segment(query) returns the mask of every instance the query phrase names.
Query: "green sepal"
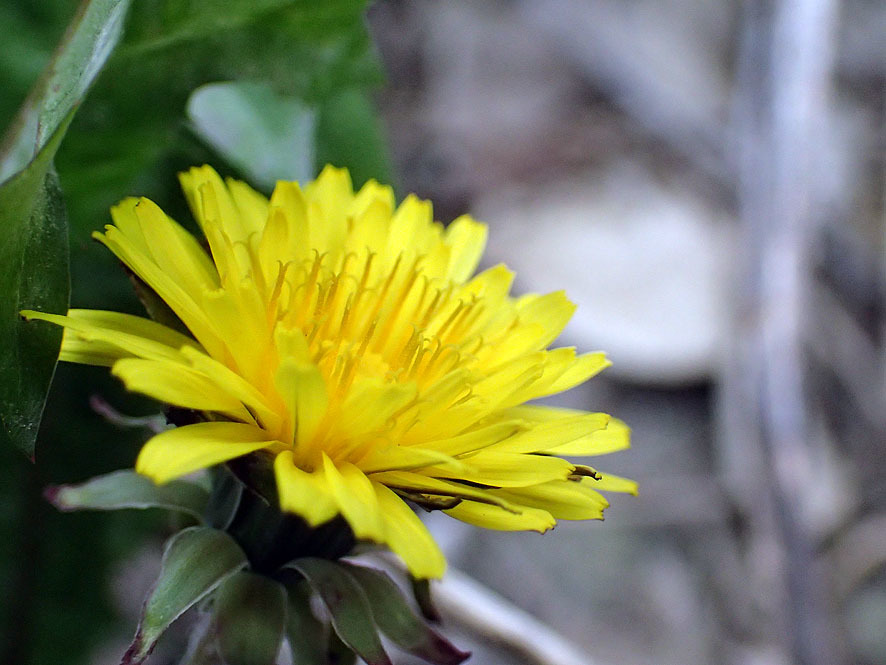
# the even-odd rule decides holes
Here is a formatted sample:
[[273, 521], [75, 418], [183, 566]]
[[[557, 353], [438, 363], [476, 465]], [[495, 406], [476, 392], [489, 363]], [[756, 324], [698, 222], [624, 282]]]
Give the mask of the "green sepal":
[[208, 595], [230, 576], [246, 567], [247, 561], [245, 554], [232, 538], [225, 533], [208, 527], [192, 527], [180, 531], [168, 541], [162, 558], [160, 575], [144, 606], [140, 623], [134, 639], [121, 661], [121, 665], [137, 665], [144, 662], [153, 649], [158, 639], [174, 620]]
[[367, 567], [350, 564], [344, 564], [363, 590], [370, 604], [375, 622], [381, 631], [396, 644], [406, 651], [436, 665], [458, 665], [470, 657], [470, 653], [459, 650], [445, 638], [423, 621], [411, 607], [399, 588], [385, 572]]
[[441, 622], [441, 614], [434, 604], [431, 593], [430, 581], [426, 578], [415, 578], [410, 576], [410, 581], [413, 595], [422, 614], [427, 621], [437, 622]]
[[235, 517], [245, 488], [242, 483], [222, 466], [217, 466], [210, 469], [208, 475], [211, 480], [211, 490], [205, 514], [206, 523], [211, 527], [227, 531]]
[[357, 656], [340, 638], [334, 631], [329, 631], [329, 635], [327, 649], [327, 659], [325, 662], [329, 665], [355, 665], [357, 661]]
[[161, 486], [132, 470], [121, 470], [92, 478], [82, 483], [47, 487], [44, 493], [45, 498], [61, 511], [88, 510], [104, 510], [161, 508], [186, 513], [201, 522], [210, 495], [203, 487], [187, 481], [175, 480]]
[[382, 645], [373, 616], [372, 609], [364, 592], [356, 580], [345, 567], [327, 560], [307, 557], [288, 562], [285, 567], [294, 569], [304, 577], [310, 586], [318, 595], [330, 614], [332, 625], [336, 633], [346, 645], [369, 665], [393, 665]]
[[329, 628], [313, 614], [310, 604], [312, 592], [310, 587], [303, 578], [294, 583], [287, 584], [288, 598], [288, 608], [286, 632], [294, 665], [326, 665], [328, 661], [327, 647]]
[[224, 580], [215, 595], [215, 628], [220, 656], [227, 665], [274, 665], [283, 640], [287, 619], [287, 593], [283, 585], [267, 577], [251, 572], [241, 571]]

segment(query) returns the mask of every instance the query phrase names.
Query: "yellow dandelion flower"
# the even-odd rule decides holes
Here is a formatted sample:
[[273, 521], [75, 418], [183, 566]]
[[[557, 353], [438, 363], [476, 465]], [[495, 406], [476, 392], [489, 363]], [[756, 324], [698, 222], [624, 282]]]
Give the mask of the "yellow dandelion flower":
[[192, 338], [148, 319], [113, 312], [72, 309], [66, 317], [27, 311], [24, 315], [65, 326], [61, 360], [107, 366], [128, 388], [170, 404], [203, 413], [203, 421], [159, 433], [144, 444], [135, 469], [159, 483], [252, 453], [271, 456], [281, 508], [316, 526], [342, 515], [357, 538], [387, 545], [418, 578], [441, 577], [446, 563], [436, 544], [404, 499], [441, 509], [457, 519], [491, 529], [546, 531], [558, 520], [599, 519], [608, 503], [598, 490], [635, 492], [635, 484], [558, 457], [603, 454], [628, 447], [628, 427], [607, 415], [525, 404], [530, 400], [564, 391], [592, 377], [609, 364], [603, 353], [576, 354], [573, 348], [547, 349], [575, 310], [562, 292], [513, 298], [509, 295], [513, 274], [500, 265], [474, 275], [486, 243], [486, 227], [465, 215], [445, 227], [433, 220], [431, 204], [410, 195], [396, 207], [392, 188], [370, 181], [355, 194], [347, 170], [328, 167], [308, 185], [280, 181], [269, 200], [236, 179], [224, 181], [207, 165], [180, 175], [182, 187], [212, 253], [148, 199], [126, 199], [110, 210], [114, 224], [94, 235], [166, 302], [192, 334]]

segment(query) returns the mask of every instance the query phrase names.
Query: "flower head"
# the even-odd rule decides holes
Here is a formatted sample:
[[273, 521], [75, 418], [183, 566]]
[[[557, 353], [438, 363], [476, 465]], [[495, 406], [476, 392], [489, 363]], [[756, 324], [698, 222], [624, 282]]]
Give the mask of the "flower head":
[[240, 181], [222, 179], [207, 165], [181, 175], [181, 184], [211, 252], [149, 199], [126, 199], [112, 209], [113, 224], [94, 235], [171, 307], [192, 337], [147, 319], [107, 311], [71, 310], [66, 317], [27, 311], [26, 315], [66, 326], [60, 359], [107, 366], [132, 390], [201, 414], [200, 421], [157, 434], [142, 447], [135, 469], [160, 483], [252, 453], [271, 458], [281, 508], [317, 526], [342, 515], [357, 538], [384, 544], [401, 556], [415, 577], [440, 577], [446, 565], [438, 547], [404, 499], [442, 510], [460, 520], [492, 529], [546, 531], [559, 519], [599, 519], [608, 502], [597, 490], [634, 491], [634, 484], [558, 457], [602, 454], [628, 447], [628, 428], [607, 415], [525, 404], [530, 400], [564, 391], [590, 378], [609, 364], [602, 352], [578, 355], [570, 348], [547, 349], [575, 310], [562, 292], [511, 298], [512, 274], [502, 265], [474, 274], [486, 242], [486, 227], [465, 215], [445, 227], [433, 220], [431, 205], [411, 195], [396, 207], [392, 189], [370, 181], [355, 194], [347, 170], [328, 167], [312, 183], [279, 182], [269, 200]]

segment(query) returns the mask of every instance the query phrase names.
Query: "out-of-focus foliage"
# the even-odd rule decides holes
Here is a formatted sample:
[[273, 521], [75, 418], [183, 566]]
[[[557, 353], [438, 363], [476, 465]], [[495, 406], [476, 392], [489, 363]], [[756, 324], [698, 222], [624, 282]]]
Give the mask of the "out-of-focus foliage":
[[[297, 138], [268, 143], [279, 153], [267, 156], [270, 167], [300, 164], [311, 170], [327, 159], [350, 168], [356, 180], [390, 179], [390, 169], [378, 123], [367, 95], [382, 77], [364, 22], [363, 0], [302, 1], [140, 0], [130, 8], [120, 41], [75, 116], [54, 159], [70, 224], [72, 305], [144, 313], [128, 279], [111, 255], [89, 241], [89, 234], [109, 220], [108, 207], [126, 195], [149, 195], [182, 222], [190, 223], [174, 172], [209, 160], [223, 171], [263, 188], [271, 178], [305, 177], [305, 173], [246, 172], [236, 154], [225, 151], [223, 143], [205, 140], [231, 130], [229, 117], [206, 118], [200, 132], [186, 111], [189, 98], [200, 85], [231, 82], [248, 90], [263, 89], [283, 102], [276, 107], [252, 104], [256, 126], [278, 128], [288, 124], [279, 114], [288, 110], [311, 115], [310, 130]], [[57, 513], [40, 495], [46, 484], [78, 482], [97, 474], [129, 466], [148, 432], [115, 426], [90, 409], [89, 396], [100, 395], [123, 413], [146, 414], [159, 409], [150, 401], [125, 394], [105, 372], [63, 366], [58, 370], [39, 435], [35, 466], [9, 445], [0, 449], [0, 589], [7, 601], [0, 605], [0, 661], [25, 665], [51, 662], [82, 663], [97, 640], [118, 632], [124, 640], [132, 627], [116, 625], [107, 587], [116, 563], [162, 523], [155, 511], [67, 515]], [[86, 7], [73, 2], [22, 1], [0, 5], [0, 127], [5, 130], [46, 66], [72, 18]]]
[[[519, 288], [543, 291], [565, 285], [578, 307], [563, 342], [606, 350], [615, 364], [591, 387], [562, 396], [564, 407], [597, 406], [621, 414], [632, 428], [632, 451], [610, 457], [606, 465], [640, 482], [639, 498], [614, 504], [600, 533], [564, 525], [544, 539], [491, 536], [428, 520], [452, 544], [446, 558], [570, 637], [600, 664], [706, 665], [710, 663], [886, 664], [886, 396], [884, 392], [884, 240], [883, 153], [886, 4], [875, 0], [704, 3], [682, 0], [484, 0], [480, 2], [377, 2], [370, 15], [390, 82], [381, 99], [405, 189], [429, 197], [444, 220], [468, 210], [490, 225], [489, 260], [508, 262]], [[751, 329], [796, 320], [774, 350], [786, 358], [792, 335], [804, 351], [791, 374], [769, 361]], [[809, 433], [764, 445], [759, 406], [769, 400], [791, 429], [806, 419]], [[522, 664], [526, 659], [488, 648], [489, 638], [479, 638], [473, 658], [488, 665]], [[803, 237], [775, 243], [767, 235], [787, 222]], [[764, 317], [748, 306], [763, 293], [779, 299]], [[788, 265], [794, 252], [810, 253], [799, 276]], [[775, 465], [766, 460], [785, 444], [792, 463]], [[823, 593], [793, 593], [799, 580]], [[786, 499], [776, 511], [771, 495], [777, 486]], [[785, 538], [791, 510], [798, 532]], [[805, 158], [785, 158], [792, 144]], [[774, 260], [751, 259], [774, 248]], [[748, 271], [768, 271], [768, 283]], [[790, 172], [773, 179], [772, 167]]]
[[172, 0], [144, 0], [133, 5], [124, 38], [93, 90], [89, 102], [82, 108], [59, 155], [58, 166], [70, 203], [74, 240], [81, 238], [104, 220], [108, 207], [124, 196], [139, 193], [153, 195], [163, 207], [178, 187], [171, 170], [208, 156], [188, 147], [182, 138], [188, 133], [185, 111], [189, 95], [202, 84], [234, 80], [246, 80], [268, 82], [277, 93], [293, 96], [308, 105], [319, 105], [343, 89], [364, 87], [380, 82], [380, 74], [363, 21], [362, 0], [337, 0], [321, 3], [274, 0], [225, 2], [209, 1], [183, 3]]
[[[313, 179], [315, 158], [314, 154], [316, 111], [295, 97], [278, 94], [269, 84], [254, 82], [225, 82], [205, 85], [197, 89], [189, 98], [187, 112], [195, 133], [253, 182], [264, 189], [271, 190], [282, 173], [298, 181]], [[278, 149], [280, 145], [287, 146], [285, 150]]]

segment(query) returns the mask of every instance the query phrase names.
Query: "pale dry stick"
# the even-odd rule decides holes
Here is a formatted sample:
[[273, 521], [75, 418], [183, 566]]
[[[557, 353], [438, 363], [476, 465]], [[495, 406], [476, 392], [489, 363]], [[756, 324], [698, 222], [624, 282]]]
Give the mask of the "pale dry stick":
[[782, 0], [774, 5], [771, 62], [773, 82], [770, 113], [772, 176], [768, 214], [758, 222], [768, 226], [760, 231], [760, 314], [759, 333], [762, 344], [761, 415], [765, 454], [771, 463], [778, 524], [785, 547], [793, 655], [798, 663], [832, 665], [844, 659], [836, 647], [827, 599], [828, 584], [815, 574], [813, 536], [802, 522], [801, 498], [814, 482], [814, 468], [809, 451], [807, 406], [804, 395], [803, 329], [808, 310], [810, 232], [816, 227], [816, 196], [821, 183], [820, 160], [827, 135], [828, 101], [832, 81], [837, 3], [833, 0]]
[[815, 481], [815, 470], [808, 442], [808, 407], [804, 393], [805, 367], [803, 341], [808, 308], [810, 235], [816, 226], [821, 185], [820, 159], [828, 133], [828, 97], [833, 74], [834, 33], [837, 16], [836, 0], [759, 0], [746, 5], [747, 29], [753, 38], [742, 47], [741, 91], [745, 103], [739, 116], [739, 127], [743, 135], [740, 198], [747, 243], [744, 292], [738, 309], [744, 346], [739, 359], [744, 375], [745, 438], [759, 451], [762, 475], [771, 499], [771, 523], [777, 533], [778, 549], [775, 575], [784, 586], [784, 597], [780, 604], [791, 659], [799, 665], [832, 665], [845, 659], [837, 647], [827, 601], [827, 582], [816, 573], [813, 536], [803, 520], [803, 503]]
[[445, 623], [457, 626], [472, 634], [489, 640], [519, 654], [527, 665], [602, 665], [588, 656], [584, 651], [548, 626], [465, 574], [450, 567], [442, 581], [435, 584], [432, 588], [434, 603], [443, 616]]

